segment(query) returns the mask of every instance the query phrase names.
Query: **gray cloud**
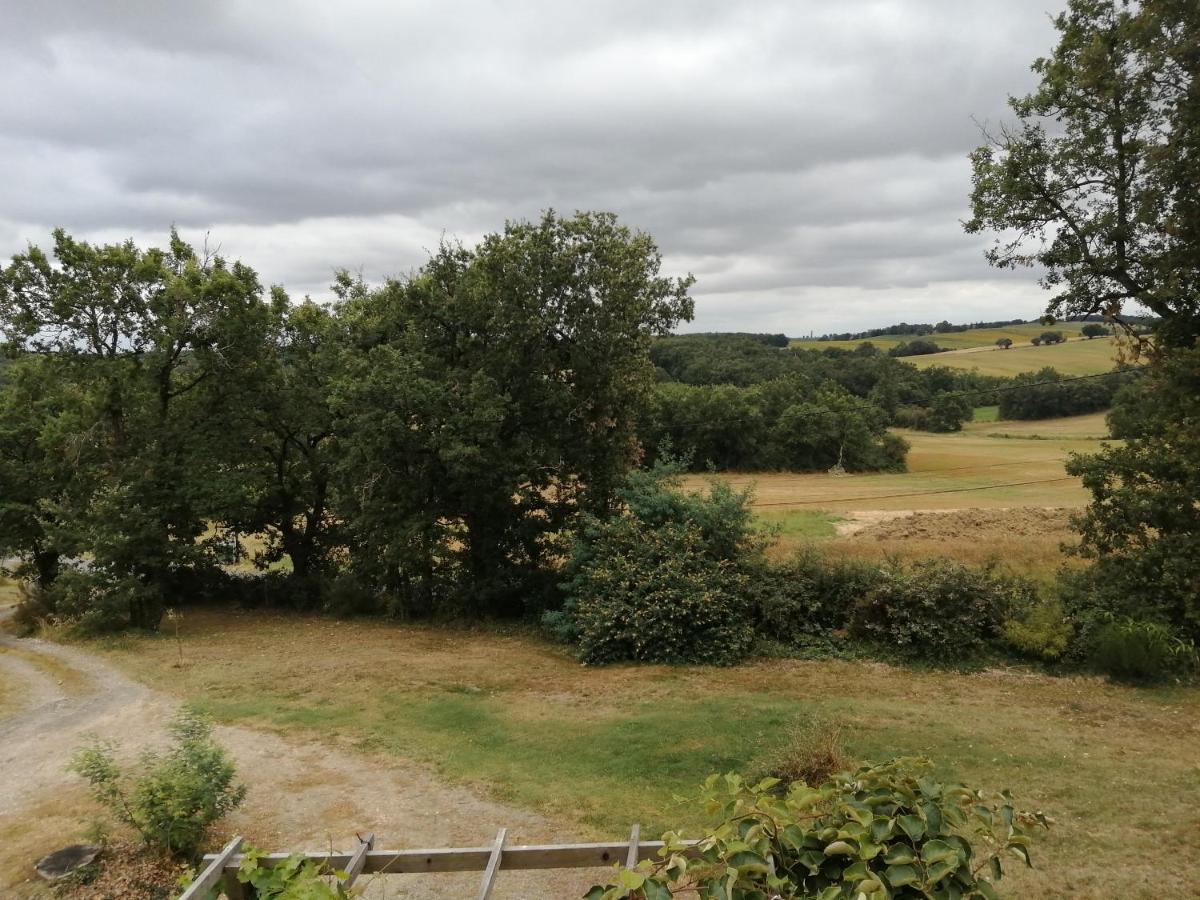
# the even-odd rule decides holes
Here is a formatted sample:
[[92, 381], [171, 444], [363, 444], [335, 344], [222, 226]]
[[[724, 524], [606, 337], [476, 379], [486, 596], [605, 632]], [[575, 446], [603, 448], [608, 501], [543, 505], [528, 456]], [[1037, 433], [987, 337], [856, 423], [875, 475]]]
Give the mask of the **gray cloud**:
[[59, 225], [87, 236], [158, 242], [173, 222], [197, 241], [205, 235], [296, 294], [322, 295], [333, 268], [359, 266], [370, 279], [410, 270], [445, 232], [467, 240], [545, 207], [610, 209], [656, 236], [672, 270], [696, 272], [697, 328], [769, 329], [798, 334], [908, 320], [1036, 315], [1044, 304], [1031, 273], [1003, 276], [986, 268], [979, 240], [961, 232], [970, 180], [965, 155], [979, 140], [972, 118], [1003, 118], [1005, 97], [1032, 85], [1028, 64], [1054, 41], [1045, 0], [987, 4], [973, 0], [771, 0], [750, 4], [708, 2], [526, 3], [278, 3], [247, 0], [198, 4], [74, 2], [10, 4], [0, 36], [0, 167], [0, 254], [10, 254]]

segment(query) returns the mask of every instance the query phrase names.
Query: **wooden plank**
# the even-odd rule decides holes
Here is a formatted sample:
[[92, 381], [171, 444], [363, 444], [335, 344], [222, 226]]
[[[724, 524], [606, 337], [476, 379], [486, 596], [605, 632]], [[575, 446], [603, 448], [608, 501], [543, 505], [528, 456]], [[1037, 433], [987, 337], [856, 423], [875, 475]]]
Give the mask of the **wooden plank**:
[[366, 862], [367, 853], [373, 848], [374, 840], [374, 833], [368, 833], [365, 838], [359, 837], [360, 843], [358, 848], [354, 853], [345, 869], [346, 877], [343, 886], [348, 890], [354, 882], [362, 872]]
[[[567, 868], [605, 868], [622, 861], [628, 862], [630, 844], [627, 840], [614, 842], [504, 846], [504, 870], [521, 870]], [[363, 873], [413, 874], [418, 873], [480, 871], [485, 869], [492, 853], [492, 847], [391, 850], [371, 850], [366, 853]], [[346, 870], [355, 854], [312, 851], [305, 856], [332, 869]], [[655, 858], [663, 843], [659, 841], [638, 841], [638, 860]], [[263, 866], [277, 865], [292, 855], [284, 851], [264, 855], [258, 863]], [[240, 854], [236, 854], [226, 862], [226, 868], [236, 870], [240, 863]], [[205, 857], [206, 862], [215, 858], [215, 853]], [[698, 842], [683, 842], [689, 846]]]
[[634, 868], [637, 864], [639, 860], [640, 825], [635, 823], [632, 827], [629, 844], [629, 848], [625, 864], [626, 868]]
[[237, 853], [243, 842], [242, 836], [236, 836], [226, 844], [220, 852], [212, 856], [211, 860], [180, 896], [178, 900], [193, 900], [204, 896], [222, 880], [231, 861], [236, 855], [240, 864], [240, 857]]
[[480, 889], [476, 900], [488, 900], [495, 882], [496, 877], [501, 865], [507, 828], [499, 828], [488, 862], [481, 880]]

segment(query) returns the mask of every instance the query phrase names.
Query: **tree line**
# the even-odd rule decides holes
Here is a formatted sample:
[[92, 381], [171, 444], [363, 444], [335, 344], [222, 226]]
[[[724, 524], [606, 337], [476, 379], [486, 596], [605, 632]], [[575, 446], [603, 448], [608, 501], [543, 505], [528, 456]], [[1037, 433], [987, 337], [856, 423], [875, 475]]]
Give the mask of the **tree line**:
[[534, 222], [514, 222], [472, 247], [445, 242], [413, 276], [370, 287], [343, 271], [335, 280], [335, 304], [292, 303], [280, 288], [264, 289], [252, 268], [192, 249], [173, 233], [166, 249], [90, 244], [56, 231], [52, 254], [31, 246], [0, 272], [0, 320], [7, 358], [0, 395], [0, 554], [20, 556], [50, 605], [120, 624], [154, 628], [168, 596], [186, 597], [214, 576], [214, 546], [225, 531], [265, 533], [264, 564], [288, 556], [292, 597], [329, 589], [329, 575], [347, 576], [339, 590], [366, 590], [405, 612], [463, 609], [498, 614], [519, 614], [554, 587], [549, 565], [571, 520], [583, 512], [603, 516], [612, 508], [614, 485], [640, 456], [637, 423], [650, 403], [655, 374], [647, 356], [650, 340], [692, 316], [691, 278], [666, 278], [655, 242], [603, 213], [562, 218], [551, 212]]

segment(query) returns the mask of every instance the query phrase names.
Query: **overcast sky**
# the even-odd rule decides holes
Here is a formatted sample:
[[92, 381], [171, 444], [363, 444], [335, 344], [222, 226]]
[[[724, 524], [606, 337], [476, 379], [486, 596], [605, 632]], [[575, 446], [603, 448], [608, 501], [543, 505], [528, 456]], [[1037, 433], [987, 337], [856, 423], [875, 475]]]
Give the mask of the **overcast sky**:
[[46, 244], [55, 225], [87, 238], [162, 243], [172, 222], [192, 241], [208, 239], [293, 294], [323, 297], [334, 268], [360, 269], [370, 281], [418, 267], [443, 233], [466, 241], [545, 208], [610, 210], [656, 237], [672, 274], [695, 273], [696, 320], [682, 330], [752, 330], [803, 334], [910, 321], [1036, 317], [1046, 304], [1034, 273], [998, 274], [982, 259], [983, 240], [962, 234], [970, 182], [966, 155], [980, 140], [975, 122], [1005, 119], [1005, 98], [1033, 86], [1029, 63], [1052, 48], [1058, 0], [856, 0], [552, 2], [218, 2], [3, 0], [0, 47], [0, 255], [6, 258], [30, 242]]

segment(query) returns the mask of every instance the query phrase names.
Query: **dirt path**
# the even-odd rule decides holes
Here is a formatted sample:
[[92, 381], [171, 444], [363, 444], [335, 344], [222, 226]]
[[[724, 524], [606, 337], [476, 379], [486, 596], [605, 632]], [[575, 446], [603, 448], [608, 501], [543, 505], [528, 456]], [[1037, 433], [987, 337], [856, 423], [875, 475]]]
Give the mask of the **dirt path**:
[[[464, 788], [447, 785], [423, 765], [321, 744], [303, 743], [271, 733], [240, 727], [219, 727], [216, 738], [235, 756], [239, 777], [250, 787], [246, 804], [225, 822], [224, 831], [245, 834], [256, 845], [282, 849], [315, 849], [353, 847], [355, 831], [375, 831], [379, 847], [489, 846], [498, 827], [508, 827], [510, 844], [564, 841], [585, 837], [540, 816], [485, 799]], [[42, 825], [63, 819], [55, 804], [70, 806], [70, 815], [85, 818], [95, 811], [83, 797], [76, 777], [64, 772], [71, 752], [92, 734], [117, 741], [130, 754], [164, 740], [163, 724], [178, 706], [174, 699], [145, 687], [83, 650], [30, 639], [19, 640], [0, 631], [0, 678], [24, 706], [0, 722], [0, 832], [20, 831], [19, 847], [0, 841], [0, 861], [6, 871], [25, 871], [26, 862], [4, 858], [7, 853], [25, 853], [29, 868], [39, 855], [80, 838]], [[583, 870], [573, 872], [501, 873], [494, 897], [577, 897], [605, 873]], [[366, 892], [375, 898], [471, 896], [478, 875], [376, 877]], [[17, 885], [0, 884], [4, 896]]]

